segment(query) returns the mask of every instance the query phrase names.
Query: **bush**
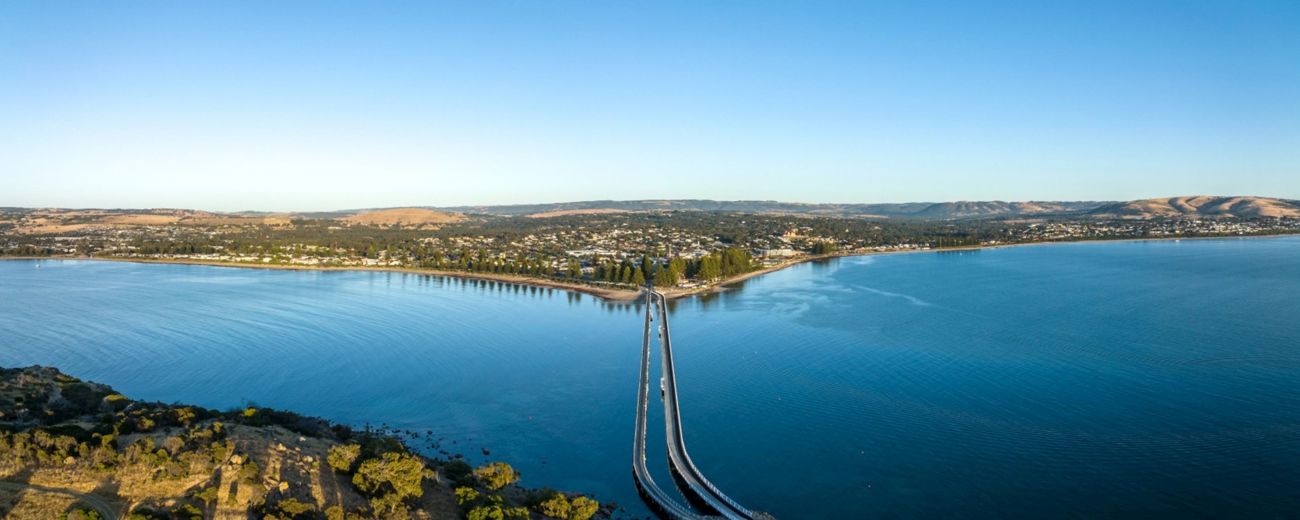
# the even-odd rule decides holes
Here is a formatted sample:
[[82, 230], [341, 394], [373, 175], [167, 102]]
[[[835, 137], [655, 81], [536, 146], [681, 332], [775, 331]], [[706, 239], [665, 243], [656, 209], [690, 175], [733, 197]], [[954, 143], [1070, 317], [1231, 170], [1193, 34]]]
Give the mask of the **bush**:
[[569, 513], [568, 520], [588, 520], [597, 513], [601, 505], [596, 501], [585, 496], [581, 496], [571, 500], [571, 508]]
[[91, 509], [83, 509], [79, 508], [60, 515], [60, 520], [103, 520], [103, 518], [97, 510]]
[[240, 481], [247, 483], [255, 483], [260, 474], [260, 469], [256, 463], [248, 459], [239, 469], [238, 474]]
[[209, 506], [216, 501], [219, 492], [218, 487], [214, 485], [193, 493], [193, 497], [203, 502], [205, 506]]
[[359, 444], [344, 444], [330, 447], [327, 456], [327, 461], [330, 467], [339, 472], [344, 473], [351, 473], [360, 454], [361, 448]]
[[172, 511], [172, 518], [191, 520], [203, 520], [203, 512], [192, 504], [183, 504]]
[[105, 395], [89, 385], [81, 382], [75, 382], [64, 385], [61, 389], [61, 395], [67, 402], [71, 404], [77, 415], [90, 413], [96, 410], [103, 399]]
[[473, 485], [473, 468], [461, 459], [454, 459], [442, 465], [443, 474], [456, 486], [469, 486]]
[[423, 462], [419, 458], [403, 453], [390, 452], [377, 459], [369, 459], [362, 462], [353, 477], [353, 483], [361, 491], [371, 497], [378, 497], [392, 493], [403, 499], [422, 496], [423, 492], [421, 485], [426, 472]]
[[545, 499], [538, 502], [533, 506], [536, 511], [547, 517], [562, 520], [588, 520], [598, 511], [600, 506], [598, 502], [584, 496], [579, 496], [571, 501], [561, 493], [549, 490], [549, 496]]
[[276, 510], [280, 513], [280, 517], [289, 519], [308, 518], [313, 518], [316, 516], [308, 514], [316, 511], [314, 505], [304, 503], [294, 498], [290, 498], [279, 501], [276, 505]]
[[834, 253], [839, 249], [836, 243], [825, 241], [819, 241], [813, 245], [811, 252], [817, 255]]
[[563, 494], [556, 492], [549, 498], [537, 504], [536, 510], [543, 515], [552, 518], [564, 520], [568, 518], [570, 513], [570, 502]]
[[107, 403], [110, 409], [114, 411], [122, 411], [132, 402], [122, 394], [111, 394], [103, 398], [103, 401]]
[[519, 480], [519, 475], [512, 467], [505, 463], [501, 462], [496, 462], [478, 468], [474, 470], [475, 476], [490, 490], [498, 490]]
[[454, 490], [454, 492], [458, 506], [467, 507], [477, 503], [481, 500], [482, 496], [478, 491], [471, 487], [459, 487]]
[[167, 515], [160, 513], [148, 508], [140, 508], [131, 512], [126, 516], [126, 520], [169, 520]]
[[528, 520], [530, 517], [526, 509], [521, 507], [504, 507], [500, 505], [487, 505], [473, 508], [466, 515], [467, 520]]

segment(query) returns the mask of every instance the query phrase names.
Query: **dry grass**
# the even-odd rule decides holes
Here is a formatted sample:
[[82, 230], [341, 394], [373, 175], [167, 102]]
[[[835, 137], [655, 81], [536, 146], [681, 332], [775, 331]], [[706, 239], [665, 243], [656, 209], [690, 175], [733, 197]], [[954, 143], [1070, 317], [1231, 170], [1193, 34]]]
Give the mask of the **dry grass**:
[[214, 215], [210, 216], [201, 216], [182, 219], [179, 223], [184, 225], [205, 226], [228, 226], [261, 225], [283, 226], [292, 225], [289, 217], [285, 215], [259, 216], [233, 216]]
[[445, 224], [459, 222], [465, 219], [464, 215], [456, 213], [442, 212], [433, 210], [417, 208], [399, 208], [364, 212], [340, 218], [349, 224], [375, 225], [392, 225], [396, 224], [407, 225]]
[[122, 215], [112, 215], [101, 219], [97, 222], [105, 224], [128, 225], [144, 225], [148, 226], [167, 225], [178, 223], [180, 217], [173, 215], [145, 214], [124, 214]]
[[51, 520], [70, 510], [79, 501], [74, 497], [66, 494], [45, 492], [28, 489], [20, 490], [0, 489], [0, 516], [6, 519], [17, 520]]
[[626, 210], [607, 208], [594, 208], [592, 209], [558, 210], [531, 214], [526, 216], [530, 218], [547, 218], [574, 215], [587, 215], [626, 213], [630, 212]]
[[192, 210], [144, 210], [126, 213], [101, 210], [69, 210], [47, 209], [35, 211], [20, 219], [13, 219], [15, 233], [23, 234], [59, 234], [91, 229], [129, 228], [147, 226], [234, 226], [255, 225], [292, 226], [290, 215], [280, 214], [261, 216], [228, 215]]
[[1181, 216], [1258, 218], [1259, 217], [1300, 217], [1300, 207], [1286, 201], [1272, 198], [1256, 197], [1235, 197], [1187, 196], [1133, 201], [1119, 207], [1114, 213], [1125, 218], [1144, 218]]

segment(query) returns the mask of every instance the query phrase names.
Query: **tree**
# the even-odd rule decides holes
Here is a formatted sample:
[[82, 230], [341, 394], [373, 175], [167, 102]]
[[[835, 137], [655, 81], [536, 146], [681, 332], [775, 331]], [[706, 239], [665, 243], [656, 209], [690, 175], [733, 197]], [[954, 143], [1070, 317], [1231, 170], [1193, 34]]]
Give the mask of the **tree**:
[[275, 507], [281, 513], [283, 518], [289, 519], [306, 518], [308, 514], [317, 511], [313, 505], [301, 502], [295, 498], [288, 498], [278, 502]]
[[482, 500], [482, 494], [472, 487], [465, 486], [455, 488], [454, 493], [458, 505], [468, 508], [478, 503]]
[[668, 264], [669, 268], [674, 274], [674, 279], [683, 275], [687, 272], [687, 262], [680, 257], [673, 257]]
[[833, 253], [839, 248], [834, 242], [824, 241], [819, 241], [813, 245], [811, 253], [820, 255]]
[[327, 454], [327, 462], [331, 468], [342, 473], [348, 473], [353, 470], [355, 462], [360, 454], [361, 448], [359, 444], [344, 444], [330, 447]]
[[61, 516], [61, 520], [101, 520], [103, 518], [97, 510], [91, 509], [82, 509], [78, 508], [68, 512]]
[[369, 496], [376, 497], [390, 493], [395, 494], [401, 499], [420, 497], [423, 493], [421, 485], [425, 475], [424, 463], [418, 458], [405, 453], [395, 452], [383, 453], [381, 458], [369, 459], [361, 463], [352, 480], [354, 485]]
[[642, 270], [638, 269], [634, 270], [632, 278], [631, 283], [638, 286], [644, 285], [646, 280]]
[[720, 266], [722, 276], [732, 276], [748, 272], [753, 270], [753, 264], [751, 256], [748, 251], [737, 247], [728, 247], [721, 252]]
[[479, 506], [472, 509], [466, 514], [467, 520], [528, 520], [530, 517], [526, 509], [521, 507], [507, 507], [497, 504]]
[[441, 468], [442, 475], [458, 486], [469, 486], [473, 484], [473, 468], [461, 459], [454, 459], [443, 464]]
[[498, 490], [519, 480], [519, 475], [511, 466], [503, 462], [496, 462], [476, 468], [474, 472], [476, 477], [490, 490]]
[[676, 285], [677, 279], [676, 274], [670, 268], [662, 267], [656, 271], [654, 277], [654, 284], [658, 287], [670, 287]]
[[562, 493], [554, 492], [551, 497], [537, 504], [536, 510], [543, 515], [551, 518], [562, 519], [568, 519], [571, 508], [569, 500]]
[[600, 506], [599, 502], [584, 496], [580, 496], [571, 500], [571, 508], [567, 520], [588, 520], [599, 510]]
[[717, 258], [711, 254], [700, 259], [697, 271], [697, 278], [704, 280], [712, 280], [722, 277], [721, 267]]

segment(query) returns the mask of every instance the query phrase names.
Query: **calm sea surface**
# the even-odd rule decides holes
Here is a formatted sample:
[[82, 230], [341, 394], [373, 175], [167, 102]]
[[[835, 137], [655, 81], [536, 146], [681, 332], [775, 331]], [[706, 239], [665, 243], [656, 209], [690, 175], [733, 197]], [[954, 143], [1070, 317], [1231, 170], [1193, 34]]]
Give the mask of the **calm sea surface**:
[[[684, 428], [693, 459], [714, 483], [744, 504], [785, 518], [1044, 517], [1285, 517], [1300, 515], [1300, 238], [1099, 243], [854, 258], [799, 266], [761, 277], [720, 295], [676, 302], [672, 314]], [[632, 486], [630, 463], [641, 324], [636, 308], [569, 293], [405, 274], [362, 272], [304, 272], [80, 261], [0, 261], [0, 366], [53, 365], [77, 376], [113, 385], [133, 397], [227, 408], [251, 401], [353, 424], [382, 424], [432, 433], [444, 449], [478, 460], [504, 459], [522, 470], [525, 485], [581, 490], [623, 504], [630, 515], [646, 514]], [[662, 415], [652, 428], [651, 446], [662, 446]], [[662, 472], [662, 449], [649, 456]]]

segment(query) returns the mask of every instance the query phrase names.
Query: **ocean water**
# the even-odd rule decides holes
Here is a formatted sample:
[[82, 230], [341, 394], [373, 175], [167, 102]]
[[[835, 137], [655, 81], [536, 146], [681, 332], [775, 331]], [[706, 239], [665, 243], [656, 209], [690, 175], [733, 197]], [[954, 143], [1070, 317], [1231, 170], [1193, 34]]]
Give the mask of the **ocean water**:
[[[1300, 237], [1261, 239], [1093, 243], [849, 258], [795, 267], [750, 280], [721, 294], [673, 302], [672, 319], [684, 430], [693, 460], [714, 483], [746, 506], [787, 518], [1055, 518], [1078, 517], [1278, 518], [1300, 516]], [[561, 291], [397, 273], [281, 271], [83, 261], [0, 261], [0, 366], [44, 364], [112, 386], [136, 398], [194, 403], [222, 409], [254, 402], [356, 425], [379, 424], [431, 433], [446, 451], [463, 453], [473, 461], [505, 460], [522, 470], [525, 485], [572, 489], [624, 505], [628, 516], [646, 516], [632, 483], [630, 464], [640, 336], [639, 309]], [[651, 424], [650, 446], [663, 445], [661, 415]], [[649, 453], [664, 485], [663, 451]]]

